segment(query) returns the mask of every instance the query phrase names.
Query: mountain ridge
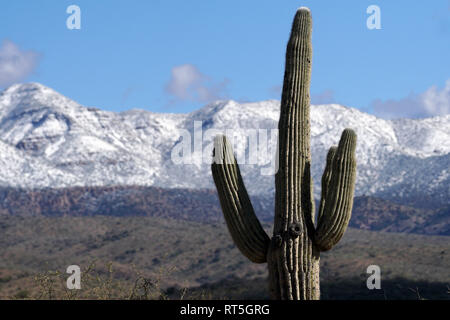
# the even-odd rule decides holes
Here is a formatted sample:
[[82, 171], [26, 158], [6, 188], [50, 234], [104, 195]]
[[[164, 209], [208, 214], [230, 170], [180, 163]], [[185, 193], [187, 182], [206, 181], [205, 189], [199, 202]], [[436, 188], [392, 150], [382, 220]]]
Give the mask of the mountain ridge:
[[[183, 143], [182, 135], [188, 132], [194, 138], [195, 121], [200, 121], [203, 136], [209, 130], [225, 131], [230, 128], [237, 136], [235, 151], [244, 155], [244, 163], [240, 166], [250, 194], [269, 195], [274, 191], [273, 175], [262, 175], [260, 170], [272, 164], [273, 149], [258, 150], [257, 165], [247, 163], [249, 150], [247, 132], [265, 131], [271, 144], [271, 134], [277, 127], [279, 108], [279, 100], [269, 100], [260, 102], [242, 103], [231, 100], [213, 102], [200, 109], [187, 114], [158, 113], [137, 109], [117, 113], [84, 106], [38, 83], [12, 85], [0, 94], [0, 185], [6, 187], [33, 188], [60, 188], [76, 186], [138, 185], [168, 188], [212, 188], [213, 184], [209, 167], [210, 155], [210, 141], [201, 140], [200, 153], [195, 153], [195, 138], [189, 147], [194, 147], [189, 164], [177, 165], [171, 159], [175, 147]], [[350, 107], [333, 104], [311, 107], [312, 173], [315, 184], [315, 198], [320, 197], [320, 180], [328, 148], [337, 143], [342, 129], [352, 127], [358, 134], [357, 160], [358, 167], [356, 195], [371, 195], [389, 199], [403, 198], [411, 200], [424, 195], [439, 207], [449, 204], [450, 184], [450, 115], [421, 119], [384, 120]]]

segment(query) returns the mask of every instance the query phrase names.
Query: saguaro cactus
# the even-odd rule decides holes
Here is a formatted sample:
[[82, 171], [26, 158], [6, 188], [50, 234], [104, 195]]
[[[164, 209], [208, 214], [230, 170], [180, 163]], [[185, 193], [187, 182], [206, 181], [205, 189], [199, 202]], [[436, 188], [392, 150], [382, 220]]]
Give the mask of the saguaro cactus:
[[289, 41], [287, 46], [285, 71], [279, 123], [278, 152], [279, 167], [275, 177], [275, 215], [272, 239], [267, 235], [256, 217], [230, 144], [225, 136], [216, 136], [214, 144], [214, 160], [212, 164], [212, 171], [225, 219], [233, 240], [242, 253], [254, 263], [268, 263], [270, 292], [273, 299], [320, 299], [319, 274], [319, 252], [331, 249], [342, 237], [347, 227], [351, 214], [356, 172], [355, 150], [356, 146], [356, 134], [350, 129], [344, 129], [338, 147], [330, 147], [322, 180], [322, 193], [316, 226], [314, 222], [315, 211], [312, 190], [310, 142], [310, 97], [309, 93], [311, 72], [312, 46], [311, 42], [312, 18], [308, 8], [299, 8], [295, 16]]

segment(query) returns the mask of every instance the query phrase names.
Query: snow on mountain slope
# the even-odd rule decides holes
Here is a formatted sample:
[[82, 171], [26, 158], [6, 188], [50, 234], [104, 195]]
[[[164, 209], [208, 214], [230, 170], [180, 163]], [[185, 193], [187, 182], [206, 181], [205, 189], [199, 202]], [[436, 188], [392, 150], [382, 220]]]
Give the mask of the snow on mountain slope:
[[[140, 110], [132, 110], [120, 113], [109, 112], [82, 106], [39, 83], [13, 85], [0, 94], [0, 186], [19, 186], [27, 188], [108, 185], [151, 185], [163, 187], [212, 188], [213, 184], [210, 169], [211, 139], [218, 131], [237, 135], [235, 152], [243, 158], [241, 169], [250, 194], [267, 194], [273, 191], [274, 175], [263, 175], [261, 169], [269, 167], [274, 149], [259, 143], [256, 164], [250, 164], [248, 140], [255, 133], [259, 140], [267, 135], [269, 142], [276, 143], [276, 139], [269, 140], [277, 127], [279, 112], [279, 102], [274, 100], [254, 103], [240, 103], [233, 101], [217, 101], [189, 114], [161, 114]], [[416, 195], [433, 195], [447, 203], [450, 192], [449, 166], [450, 162], [450, 115], [419, 120], [403, 119], [391, 121], [380, 119], [355, 109], [332, 104], [311, 107], [312, 154], [312, 170], [317, 198], [320, 194], [320, 180], [328, 148], [337, 143], [343, 128], [352, 127], [358, 134], [357, 158], [358, 166], [356, 195], [365, 194], [404, 197], [412, 197]], [[187, 164], [177, 164], [170, 157], [189, 140], [193, 152]]]

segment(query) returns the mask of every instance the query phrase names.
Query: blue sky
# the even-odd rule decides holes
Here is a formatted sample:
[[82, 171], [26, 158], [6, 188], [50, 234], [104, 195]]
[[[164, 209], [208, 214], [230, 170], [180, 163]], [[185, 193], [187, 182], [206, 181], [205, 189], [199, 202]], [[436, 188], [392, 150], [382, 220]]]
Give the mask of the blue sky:
[[[0, 15], [0, 87], [4, 88], [15, 82], [40, 82], [85, 105], [116, 111], [138, 108], [159, 112], [187, 112], [198, 108], [215, 99], [234, 99], [240, 101], [258, 101], [268, 99], [279, 99], [284, 69], [284, 56], [292, 19], [299, 6], [309, 6], [313, 16], [313, 67], [311, 92], [314, 104], [334, 102], [354, 107], [386, 117], [417, 117], [450, 113], [450, 0], [416, 1], [389, 0], [299, 1], [230, 0], [226, 1], [205, 0], [174, 1], [50, 0], [16, 0], [3, 3]], [[81, 30], [69, 30], [66, 26], [66, 8], [73, 3], [81, 8]], [[369, 30], [366, 25], [368, 5], [377, 4], [381, 10], [381, 30]], [[20, 62], [13, 71], [7, 68], [13, 58]]]

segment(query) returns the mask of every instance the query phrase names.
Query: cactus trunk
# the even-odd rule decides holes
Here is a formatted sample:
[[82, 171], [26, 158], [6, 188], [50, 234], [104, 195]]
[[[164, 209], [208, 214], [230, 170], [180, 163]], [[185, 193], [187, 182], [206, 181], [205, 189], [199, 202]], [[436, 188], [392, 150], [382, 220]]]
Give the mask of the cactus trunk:
[[286, 51], [286, 62], [279, 123], [279, 168], [275, 178], [276, 187], [275, 200], [275, 206], [274, 237], [280, 237], [282, 241], [273, 241], [269, 249], [268, 259], [269, 269], [269, 279], [271, 295], [278, 299], [317, 299], [319, 295], [319, 253], [313, 245], [312, 239], [314, 205], [312, 195], [312, 181], [310, 173], [311, 156], [310, 149], [310, 103], [309, 90], [311, 74], [312, 47], [311, 40], [312, 20], [308, 10], [298, 10], [292, 26], [291, 34]]
[[269, 276], [269, 286], [271, 297], [275, 299], [306, 300], [320, 299], [319, 270], [320, 251], [330, 250], [342, 237], [348, 224], [351, 213], [356, 172], [355, 150], [356, 146], [356, 134], [350, 129], [344, 130], [338, 147], [330, 148], [322, 181], [322, 195], [316, 228], [314, 221], [315, 214], [311, 173], [310, 132], [310, 87], [312, 52], [311, 36], [312, 30], [312, 19], [309, 9], [300, 7], [295, 16], [286, 52], [286, 62], [279, 123], [278, 152], [278, 171], [275, 177], [275, 215], [272, 239], [268, 237], [257, 219], [251, 204], [230, 145], [224, 136], [216, 136], [212, 172], [227, 225], [234, 241], [243, 254], [256, 263], [268, 262]]

